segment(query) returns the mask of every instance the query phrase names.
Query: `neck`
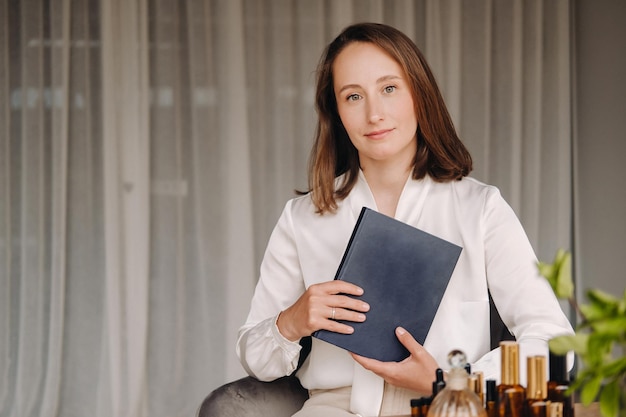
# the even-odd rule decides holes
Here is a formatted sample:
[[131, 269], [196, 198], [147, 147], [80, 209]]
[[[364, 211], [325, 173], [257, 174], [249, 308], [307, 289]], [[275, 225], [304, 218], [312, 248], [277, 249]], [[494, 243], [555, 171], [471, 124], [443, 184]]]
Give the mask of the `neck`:
[[365, 177], [376, 202], [378, 211], [391, 217], [394, 217], [399, 200], [407, 180], [412, 171], [412, 167], [387, 165], [385, 166], [369, 166], [362, 169]]

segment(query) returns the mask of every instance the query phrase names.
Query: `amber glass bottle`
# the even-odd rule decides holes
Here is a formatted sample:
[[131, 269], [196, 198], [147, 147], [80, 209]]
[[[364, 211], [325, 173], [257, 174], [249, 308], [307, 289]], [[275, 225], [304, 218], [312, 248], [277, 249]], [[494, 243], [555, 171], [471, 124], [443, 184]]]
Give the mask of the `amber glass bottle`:
[[423, 402], [423, 398], [415, 398], [417, 399], [412, 399], [410, 400], [411, 412], [411, 417], [424, 417], [421, 413], [421, 407]]
[[519, 346], [517, 342], [513, 341], [500, 341], [501, 355], [501, 382], [497, 389], [497, 408], [499, 417], [523, 417], [525, 397], [525, 390], [523, 386], [519, 384]]
[[425, 417], [426, 416], [427, 416], [431, 405], [433, 400], [433, 397], [431, 396], [427, 397], [423, 397], [423, 401], [421, 405], [421, 415]]
[[569, 387], [569, 379], [566, 362], [566, 355], [558, 355], [550, 352], [549, 357], [549, 377], [547, 386], [548, 392], [548, 399], [552, 402], [558, 402], [563, 404], [562, 411], [563, 417], [574, 417], [572, 396], [565, 394]]
[[546, 356], [531, 356], [527, 358], [527, 379], [528, 381], [526, 391], [525, 414], [528, 417], [548, 417], [549, 403], [547, 397]]
[[468, 388], [477, 394], [481, 403], [484, 407], [483, 383], [483, 373], [479, 371], [474, 372], [468, 376]]

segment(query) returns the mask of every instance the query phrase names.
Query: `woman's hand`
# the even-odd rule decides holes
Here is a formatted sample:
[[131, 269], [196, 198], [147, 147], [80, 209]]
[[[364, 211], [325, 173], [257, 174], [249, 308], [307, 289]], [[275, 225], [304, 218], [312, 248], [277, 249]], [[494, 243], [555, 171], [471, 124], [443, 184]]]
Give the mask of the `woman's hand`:
[[371, 371], [383, 378], [385, 381], [395, 386], [412, 390], [427, 395], [432, 394], [432, 383], [435, 379], [438, 365], [433, 357], [402, 327], [396, 328], [396, 335], [399, 341], [406, 347], [411, 356], [400, 362], [383, 362], [354, 354], [352, 354], [353, 358], [366, 369]]
[[323, 329], [339, 333], [348, 334], [353, 333], [353, 327], [340, 323], [334, 320], [341, 320], [357, 322], [365, 321], [365, 314], [369, 309], [369, 305], [363, 301], [350, 297], [344, 294], [359, 296], [363, 294], [363, 289], [353, 284], [339, 280], [335, 280], [318, 284], [311, 285], [293, 305], [282, 312], [278, 317], [277, 324], [280, 333], [289, 340], [296, 341], [318, 330]]

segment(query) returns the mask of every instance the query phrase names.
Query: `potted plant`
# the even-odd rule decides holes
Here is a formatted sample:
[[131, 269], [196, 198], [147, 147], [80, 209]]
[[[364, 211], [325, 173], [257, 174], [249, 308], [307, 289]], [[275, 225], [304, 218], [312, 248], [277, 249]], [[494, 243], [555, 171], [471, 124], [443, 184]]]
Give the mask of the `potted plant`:
[[574, 351], [580, 360], [580, 369], [570, 386], [569, 395], [577, 391], [583, 404], [588, 405], [595, 401], [599, 402], [600, 412], [603, 417], [626, 417], [626, 289], [622, 298], [618, 298], [599, 289], [590, 289], [586, 291], [588, 304], [578, 304], [574, 295], [574, 287], [572, 279], [571, 253], [561, 249], [557, 253], [552, 264], [538, 262], [539, 272], [547, 279], [558, 299], [567, 299], [574, 309], [579, 319], [575, 334], [557, 337], [549, 341], [550, 351], [559, 354], [565, 354], [570, 351]]

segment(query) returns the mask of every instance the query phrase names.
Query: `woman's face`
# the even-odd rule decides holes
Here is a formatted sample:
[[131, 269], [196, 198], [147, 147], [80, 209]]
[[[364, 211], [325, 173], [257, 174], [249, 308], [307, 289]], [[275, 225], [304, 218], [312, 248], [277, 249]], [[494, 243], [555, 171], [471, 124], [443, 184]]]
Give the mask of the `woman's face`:
[[416, 150], [417, 119], [415, 114], [413, 99], [406, 75], [398, 63], [382, 49], [370, 43], [362, 42], [353, 42], [344, 48], [336, 58], [333, 67], [334, 90], [337, 103], [338, 113], [351, 141], [358, 151], [362, 169], [381, 163], [405, 164], [411, 166]]

